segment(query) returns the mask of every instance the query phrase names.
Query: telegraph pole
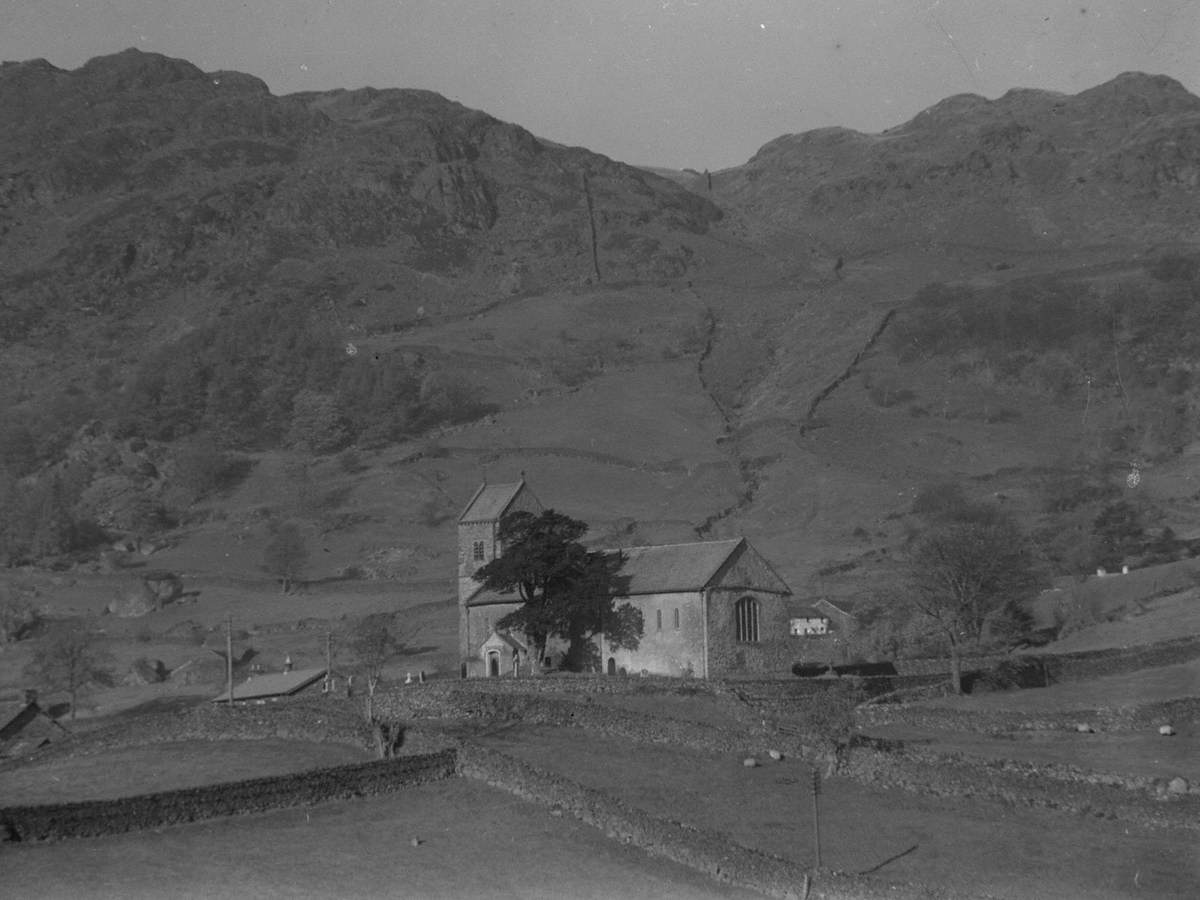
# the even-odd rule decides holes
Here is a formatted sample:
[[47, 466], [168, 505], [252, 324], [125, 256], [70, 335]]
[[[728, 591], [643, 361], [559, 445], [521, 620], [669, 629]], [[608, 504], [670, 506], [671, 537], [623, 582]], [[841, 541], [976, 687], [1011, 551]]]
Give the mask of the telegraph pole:
[[232, 709], [234, 703], [233, 686], [233, 656], [232, 633], [232, 616], [231, 613], [227, 615], [227, 648], [227, 671], [228, 705]]

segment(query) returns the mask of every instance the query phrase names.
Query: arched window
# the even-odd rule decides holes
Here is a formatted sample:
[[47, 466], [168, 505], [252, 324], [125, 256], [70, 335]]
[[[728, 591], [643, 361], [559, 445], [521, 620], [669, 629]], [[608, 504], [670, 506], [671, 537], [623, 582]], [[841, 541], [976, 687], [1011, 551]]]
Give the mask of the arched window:
[[483, 561], [485, 558], [485, 545], [484, 541], [474, 541], [472, 547], [472, 556], [474, 561]]
[[740, 599], [735, 605], [735, 621], [736, 641], [741, 642], [759, 642], [759, 610], [757, 601], [752, 597], [747, 596]]

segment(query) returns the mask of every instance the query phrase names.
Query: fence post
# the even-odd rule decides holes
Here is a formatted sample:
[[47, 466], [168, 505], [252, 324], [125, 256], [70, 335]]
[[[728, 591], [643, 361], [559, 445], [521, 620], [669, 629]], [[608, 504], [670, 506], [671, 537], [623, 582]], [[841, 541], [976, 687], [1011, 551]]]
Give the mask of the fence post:
[[819, 801], [821, 775], [815, 766], [812, 770], [811, 786], [813, 809], [813, 834], [815, 858], [815, 868], [819, 869], [822, 865]]

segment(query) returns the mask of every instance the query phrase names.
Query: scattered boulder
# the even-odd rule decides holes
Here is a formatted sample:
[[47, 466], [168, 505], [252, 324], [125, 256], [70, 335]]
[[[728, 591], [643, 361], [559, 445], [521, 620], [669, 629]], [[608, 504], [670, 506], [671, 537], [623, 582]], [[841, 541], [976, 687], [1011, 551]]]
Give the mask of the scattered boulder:
[[127, 684], [142, 685], [161, 683], [170, 676], [170, 672], [162, 661], [157, 659], [153, 660], [143, 657], [134, 661], [128, 675], [125, 680]]
[[1176, 733], [1171, 725], [1167, 724], [1159, 727], [1158, 732], [1161, 736], [1174, 736]]
[[1189, 781], [1181, 776], [1176, 776], [1169, 781], [1167, 785], [1167, 790], [1168, 794], [1177, 796], [1182, 795], [1186, 795], [1190, 789]]
[[768, 750], [768, 755], [772, 760], [777, 762], [783, 760], [783, 753], [775, 749]]
[[105, 611], [121, 618], [136, 618], [144, 616], [158, 608], [159, 603], [154, 593], [143, 581], [109, 603]]
[[759, 763], [757, 759], [753, 757], [746, 757], [743, 761], [743, 766], [747, 768], [751, 768], [758, 767]]
[[148, 592], [152, 594], [159, 608], [163, 605], [170, 603], [179, 598], [183, 592], [183, 586], [181, 578], [176, 573], [161, 571], [156, 572], [149, 572], [142, 576], [142, 580]]
[[1076, 732], [1081, 733], [1094, 733], [1095, 730], [1090, 723], [1077, 723], [1075, 727]]

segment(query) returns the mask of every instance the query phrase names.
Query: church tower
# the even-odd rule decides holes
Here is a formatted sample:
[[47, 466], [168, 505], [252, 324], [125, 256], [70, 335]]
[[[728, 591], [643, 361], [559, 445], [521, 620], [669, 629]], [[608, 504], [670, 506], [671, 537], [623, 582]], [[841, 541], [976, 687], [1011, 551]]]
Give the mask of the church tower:
[[481, 602], [482, 585], [473, 577], [479, 568], [497, 557], [502, 549], [497, 535], [501, 518], [509, 512], [526, 511], [536, 514], [542, 512], [542, 506], [525, 481], [523, 474], [520, 482], [500, 484], [482, 483], [458, 519], [458, 585], [460, 656], [464, 662], [473, 656], [479, 642], [488, 636], [472, 634], [469, 609], [473, 601]]

